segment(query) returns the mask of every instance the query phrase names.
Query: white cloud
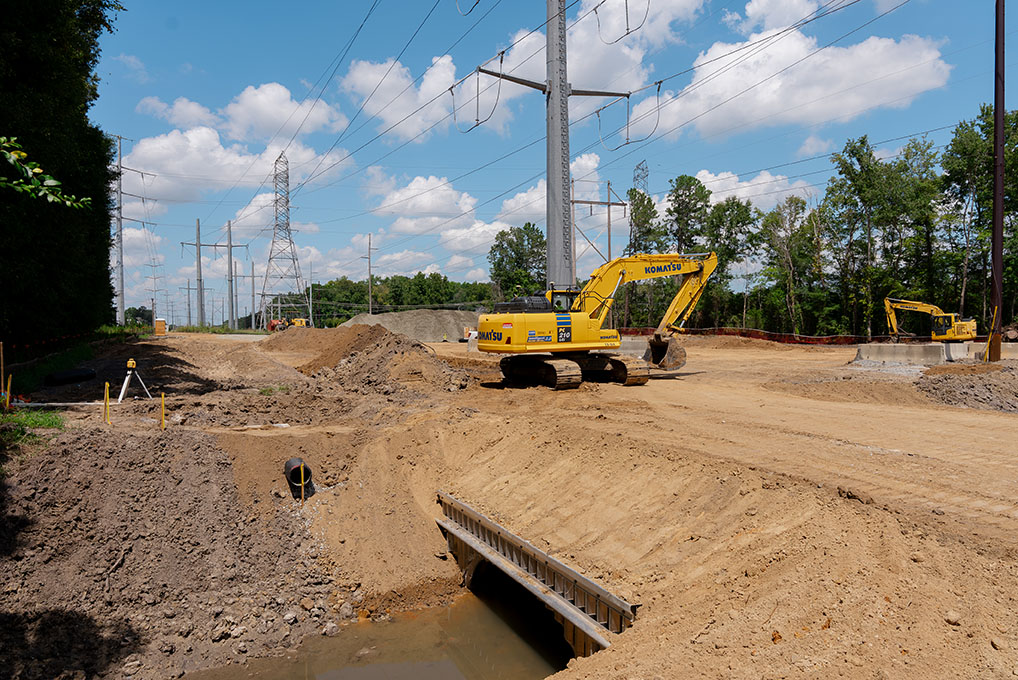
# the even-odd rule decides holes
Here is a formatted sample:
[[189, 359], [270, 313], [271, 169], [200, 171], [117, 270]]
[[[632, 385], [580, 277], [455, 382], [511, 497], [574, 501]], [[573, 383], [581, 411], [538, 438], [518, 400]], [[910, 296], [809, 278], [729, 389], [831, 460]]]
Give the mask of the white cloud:
[[[546, 179], [540, 179], [535, 185], [504, 200], [496, 219], [513, 223], [536, 222], [546, 217]], [[571, 176], [574, 180], [574, 198], [585, 200], [603, 200], [603, 196], [599, 196], [601, 187], [598, 171], [600, 157], [594, 153], [586, 153], [573, 160], [570, 165]]]
[[767, 171], [762, 171], [754, 177], [743, 181], [733, 172], [725, 171], [714, 174], [707, 170], [701, 170], [695, 175], [711, 192], [711, 202], [716, 204], [731, 196], [735, 196], [741, 200], [750, 200], [754, 206], [763, 210], [769, 210], [789, 195], [796, 195], [807, 199], [812, 190], [808, 183], [802, 180], [790, 181], [786, 176], [774, 175]]
[[765, 31], [789, 26], [815, 13], [819, 5], [815, 0], [750, 0], [745, 9], [745, 18], [736, 13], [726, 12], [724, 19], [726, 23], [734, 29], [744, 34], [749, 34], [758, 29]]
[[347, 118], [337, 109], [325, 102], [308, 99], [299, 104], [292, 98], [289, 90], [279, 83], [271, 82], [254, 87], [249, 85], [225, 107], [220, 112], [225, 119], [223, 129], [230, 138], [238, 140], [267, 140], [275, 137], [287, 139], [293, 136], [299, 128], [302, 135], [321, 130], [337, 133], [347, 125]]
[[496, 236], [499, 232], [510, 228], [510, 224], [497, 221], [488, 223], [475, 219], [471, 225], [444, 230], [441, 234], [440, 243], [448, 249], [475, 254], [482, 254], [487, 253]]
[[[690, 120], [702, 136], [726, 134], [735, 129], [749, 129], [766, 125], [797, 124], [809, 125], [834, 120], [845, 122], [874, 107], [905, 108], [922, 92], [944, 86], [952, 67], [942, 60], [938, 43], [909, 34], [898, 40], [874, 37], [849, 47], [829, 47], [800, 62], [819, 47], [816, 39], [794, 30], [742, 62], [745, 52], [723, 57], [741, 44], [716, 43], [697, 59], [692, 82], [680, 93], [662, 92], [660, 122], [653, 109], [659, 103], [654, 96], [647, 97], [634, 107], [634, 134], [647, 134], [657, 125], [657, 132], [677, 136]], [[731, 99], [732, 103], [711, 112], [712, 107]], [[764, 85], [742, 92], [756, 82]], [[760, 39], [763, 35], [752, 35], [750, 41]], [[706, 65], [717, 57], [720, 61]]]
[[151, 82], [151, 78], [148, 73], [145, 65], [138, 57], [122, 53], [112, 59], [123, 64], [128, 69], [128, 77], [140, 84], [145, 84]]
[[470, 222], [477, 200], [467, 193], [455, 190], [445, 177], [417, 176], [406, 185], [388, 192], [380, 201], [380, 206], [373, 211], [375, 215], [398, 216], [392, 226], [392, 232], [402, 233], [419, 234], [433, 231], [445, 225], [454, 226], [458, 224]]
[[[166, 201], [193, 201], [208, 193], [232, 187], [258, 187], [271, 175], [275, 161], [280, 152], [280, 146], [274, 143], [259, 153], [250, 153], [245, 146], [237, 144], [225, 146], [216, 130], [210, 127], [200, 126], [183, 131], [175, 130], [165, 134], [140, 140], [123, 160], [125, 165], [151, 174], [142, 176], [134, 172], [124, 172], [124, 191], [144, 196], [155, 196]], [[321, 157], [312, 149], [294, 141], [286, 151], [290, 169], [290, 186], [295, 186], [312, 171]], [[158, 202], [150, 205], [148, 215], [156, 214], [165, 207]], [[325, 161], [346, 155], [345, 149], [335, 149]], [[337, 166], [333, 173], [350, 166], [351, 160]], [[137, 219], [145, 219], [145, 212], [136, 205], [134, 212], [141, 212]], [[271, 217], [262, 223], [271, 223]]]
[[797, 156], [801, 158], [814, 156], [827, 153], [834, 148], [834, 144], [833, 140], [820, 138], [815, 135], [809, 135], [797, 151]]
[[[404, 140], [420, 134], [445, 117], [451, 109], [451, 98], [440, 97], [432, 103], [427, 102], [449, 89], [455, 79], [455, 67], [450, 55], [433, 58], [431, 68], [426, 72], [418, 85], [414, 85], [410, 70], [405, 66], [390, 59], [380, 63], [357, 60], [353, 61], [347, 74], [341, 82], [341, 87], [355, 96], [363, 103], [365, 114], [380, 117], [379, 131], [397, 125], [390, 133]], [[428, 135], [422, 135], [419, 141], [426, 139]]]
[[448, 260], [446, 264], [446, 269], [461, 268], [468, 268], [473, 266], [474, 262], [472, 258], [467, 257], [457, 254], [453, 254]]
[[472, 282], [487, 281], [490, 277], [486, 270], [482, 268], [476, 268], [467, 272], [463, 277], [462, 281]]
[[220, 122], [219, 118], [207, 108], [198, 103], [183, 97], [178, 97], [171, 106], [161, 101], [158, 97], [150, 96], [142, 99], [136, 107], [136, 112], [149, 114], [167, 121], [176, 126], [183, 128], [187, 128], [199, 126], [215, 126]]
[[[158, 248], [165, 243], [166, 239], [146, 227], [142, 228], [124, 227], [123, 231], [124, 263], [125, 269], [142, 267], [151, 263], [162, 264], [165, 260], [165, 256], [158, 252]], [[115, 258], [115, 249], [111, 251]]]

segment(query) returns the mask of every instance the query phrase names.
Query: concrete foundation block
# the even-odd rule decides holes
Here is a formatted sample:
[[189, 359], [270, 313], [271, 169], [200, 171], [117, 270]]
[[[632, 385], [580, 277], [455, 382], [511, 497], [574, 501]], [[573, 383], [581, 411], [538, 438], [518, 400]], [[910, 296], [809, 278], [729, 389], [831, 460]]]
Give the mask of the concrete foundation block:
[[917, 365], [933, 365], [945, 363], [948, 359], [945, 343], [923, 343], [895, 344], [889, 343], [883, 344], [871, 343], [859, 345], [856, 358], [857, 361], [869, 361]]

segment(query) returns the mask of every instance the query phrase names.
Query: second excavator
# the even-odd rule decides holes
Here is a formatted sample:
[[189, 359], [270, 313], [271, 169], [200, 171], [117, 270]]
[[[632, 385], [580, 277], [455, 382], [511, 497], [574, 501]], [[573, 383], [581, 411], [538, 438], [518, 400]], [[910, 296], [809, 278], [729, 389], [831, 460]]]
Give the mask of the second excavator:
[[[595, 270], [583, 289], [550, 289], [543, 295], [521, 297], [495, 305], [494, 313], [482, 315], [478, 323], [478, 349], [484, 352], [509, 354], [500, 361], [501, 371], [508, 382], [540, 382], [557, 389], [577, 388], [584, 379], [617, 382], [627, 385], [638, 385], [648, 382], [651, 368], [674, 371], [685, 365], [685, 350], [675, 339], [703, 294], [707, 280], [717, 267], [717, 256], [714, 252], [691, 254], [642, 254], [614, 259]], [[606, 351], [621, 348], [621, 339], [618, 330], [604, 327], [617, 292], [623, 283], [671, 276], [682, 277], [679, 289], [651, 338], [643, 358]]]
[[898, 299], [887, 297], [884, 302], [889, 334], [893, 341], [897, 342], [901, 333], [897, 321], [895, 310], [903, 310], [914, 311], [929, 314], [932, 318], [931, 340], [945, 342], [955, 342], [975, 339], [977, 334], [976, 321], [971, 318], [963, 319], [953, 313], [945, 313], [936, 305], [917, 301]]

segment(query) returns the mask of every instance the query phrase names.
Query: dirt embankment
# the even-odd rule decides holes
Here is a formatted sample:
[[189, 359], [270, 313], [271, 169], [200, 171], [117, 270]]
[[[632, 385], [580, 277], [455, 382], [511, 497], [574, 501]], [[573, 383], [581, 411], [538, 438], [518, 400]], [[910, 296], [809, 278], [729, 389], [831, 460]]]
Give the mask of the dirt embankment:
[[998, 363], [977, 363], [973, 362], [950, 364], [928, 368], [917, 382], [917, 388], [930, 398], [944, 404], [969, 408], [995, 410], [1012, 413], [1018, 412], [1018, 361], [1011, 360]]

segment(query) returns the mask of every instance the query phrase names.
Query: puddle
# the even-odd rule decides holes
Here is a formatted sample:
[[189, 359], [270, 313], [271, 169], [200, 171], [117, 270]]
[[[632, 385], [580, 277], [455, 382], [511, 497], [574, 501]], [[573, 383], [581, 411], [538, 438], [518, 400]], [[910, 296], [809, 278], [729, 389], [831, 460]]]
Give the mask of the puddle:
[[450, 606], [396, 615], [391, 622], [381, 623], [364, 622], [341, 626], [339, 634], [331, 638], [319, 637], [310, 639], [289, 658], [256, 659], [243, 666], [231, 666], [187, 675], [194, 680], [238, 680], [250, 678], [261, 680], [475, 680], [535, 680], [546, 677], [564, 668], [572, 654], [550, 612], [532, 596], [496, 569], [488, 569], [481, 578], [474, 577], [474, 592], [466, 592]]

